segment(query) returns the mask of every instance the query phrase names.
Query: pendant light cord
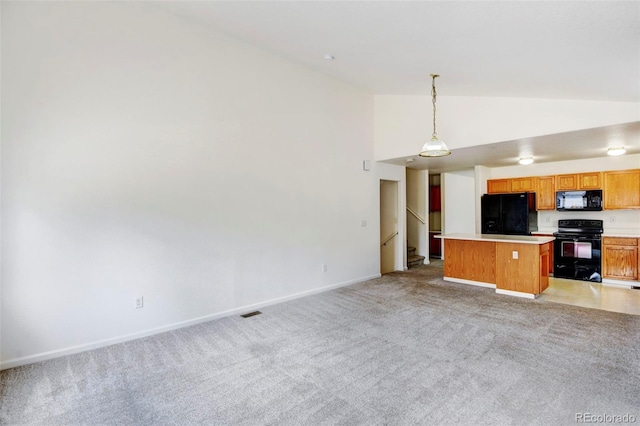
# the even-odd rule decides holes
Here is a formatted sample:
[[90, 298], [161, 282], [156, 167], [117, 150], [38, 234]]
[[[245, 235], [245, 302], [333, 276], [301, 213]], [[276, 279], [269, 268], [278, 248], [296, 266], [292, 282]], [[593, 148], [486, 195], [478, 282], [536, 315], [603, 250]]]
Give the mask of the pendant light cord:
[[435, 78], [440, 76], [437, 74], [431, 74], [432, 80], [432, 93], [433, 115], [433, 132], [432, 137], [433, 139], [437, 139], [436, 125], [436, 100], [437, 94], [435, 84]]

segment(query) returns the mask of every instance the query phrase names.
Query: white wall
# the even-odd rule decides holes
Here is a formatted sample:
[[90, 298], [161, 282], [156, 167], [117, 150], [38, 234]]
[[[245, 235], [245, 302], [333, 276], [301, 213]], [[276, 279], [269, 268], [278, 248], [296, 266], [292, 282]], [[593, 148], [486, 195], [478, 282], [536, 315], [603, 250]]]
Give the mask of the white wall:
[[[609, 157], [535, 164], [527, 166], [513, 166], [487, 169], [491, 172], [485, 177], [489, 179], [552, 175], [568, 173], [574, 173], [594, 171], [620, 170], [640, 168], [640, 154]], [[538, 232], [553, 232], [557, 231], [559, 219], [593, 219], [604, 220], [604, 233], [617, 234], [640, 235], [640, 210], [604, 210], [600, 212], [560, 212], [554, 211], [538, 211]]]
[[[2, 3], [2, 311], [1, 366], [6, 367], [138, 336], [316, 290], [370, 278], [378, 275], [378, 174], [362, 171], [362, 160], [373, 158], [373, 95], [190, 24], [140, 2]], [[134, 310], [134, 299], [144, 295], [145, 308]]]
[[455, 172], [441, 173], [441, 179], [442, 193], [444, 194], [442, 210], [443, 216], [443, 233], [449, 234], [454, 233], [475, 233], [476, 194], [475, 181], [475, 174], [473, 169], [468, 169]]
[[[486, 144], [631, 122], [640, 120], [640, 103], [507, 98], [452, 97], [438, 96], [437, 113], [437, 126], [439, 135], [446, 135], [445, 141], [450, 149]], [[432, 105], [430, 96], [375, 95], [375, 158], [379, 161], [415, 155], [416, 146], [421, 146], [432, 134]]]

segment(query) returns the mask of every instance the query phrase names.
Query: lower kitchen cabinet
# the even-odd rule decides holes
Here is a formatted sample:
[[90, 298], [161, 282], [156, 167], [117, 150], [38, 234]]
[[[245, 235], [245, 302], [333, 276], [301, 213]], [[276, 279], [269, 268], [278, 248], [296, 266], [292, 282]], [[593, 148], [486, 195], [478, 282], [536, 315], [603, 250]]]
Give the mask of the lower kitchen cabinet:
[[603, 278], [626, 280], [638, 280], [638, 266], [639, 262], [638, 239], [634, 238], [608, 237], [603, 237], [602, 246]]

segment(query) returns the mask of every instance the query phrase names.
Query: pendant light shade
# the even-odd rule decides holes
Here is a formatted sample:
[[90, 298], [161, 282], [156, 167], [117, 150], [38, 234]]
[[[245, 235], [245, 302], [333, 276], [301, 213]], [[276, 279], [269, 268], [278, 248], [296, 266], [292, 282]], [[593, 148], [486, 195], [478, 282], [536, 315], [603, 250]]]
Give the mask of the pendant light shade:
[[423, 157], [440, 157], [450, 155], [451, 152], [446, 145], [445, 142], [439, 139], [436, 130], [436, 99], [437, 95], [435, 85], [435, 78], [440, 76], [437, 74], [431, 74], [432, 80], [432, 93], [433, 115], [433, 131], [432, 138], [425, 143], [419, 155]]
[[425, 157], [437, 157], [446, 156], [451, 154], [451, 152], [446, 145], [444, 141], [440, 140], [436, 137], [434, 137], [425, 143], [420, 151], [419, 155]]

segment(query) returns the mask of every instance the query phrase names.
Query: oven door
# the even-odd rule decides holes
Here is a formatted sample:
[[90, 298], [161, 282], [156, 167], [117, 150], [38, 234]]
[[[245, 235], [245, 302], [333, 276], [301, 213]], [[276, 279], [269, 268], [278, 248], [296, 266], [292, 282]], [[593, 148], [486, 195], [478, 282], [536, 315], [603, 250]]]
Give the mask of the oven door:
[[554, 242], [554, 277], [593, 281], [601, 282], [601, 238], [589, 236], [565, 235], [556, 234], [556, 239]]

